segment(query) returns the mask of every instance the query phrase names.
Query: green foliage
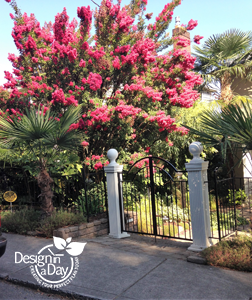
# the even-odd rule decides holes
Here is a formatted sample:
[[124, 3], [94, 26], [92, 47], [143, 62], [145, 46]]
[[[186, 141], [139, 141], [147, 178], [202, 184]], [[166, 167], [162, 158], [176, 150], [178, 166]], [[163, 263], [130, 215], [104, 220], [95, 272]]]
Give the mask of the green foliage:
[[[230, 229], [235, 227], [235, 219], [234, 212], [232, 211], [228, 212], [219, 212], [220, 223], [220, 227], [221, 229], [230, 230]], [[248, 223], [248, 222], [245, 218], [241, 216], [241, 212], [240, 210], [236, 210], [236, 214], [237, 226], [247, 225]], [[218, 230], [218, 226], [217, 213], [216, 211], [212, 212], [211, 213], [210, 219], [213, 230]]]
[[[190, 131], [185, 135], [179, 135], [174, 133], [170, 133], [169, 139], [173, 144], [172, 148], [167, 142], [166, 144], [157, 142], [155, 147], [157, 148], [160, 154], [164, 155], [160, 157], [163, 157], [168, 160], [175, 165], [177, 169], [185, 170], [185, 163], [190, 161], [192, 157], [188, 150], [191, 143], [195, 141], [195, 135]], [[171, 108], [172, 114], [177, 116], [176, 119], [176, 126], [183, 126], [185, 125], [200, 130], [201, 126], [199, 122], [200, 116], [205, 111], [210, 107], [214, 107], [219, 104], [215, 102], [210, 104], [199, 100], [194, 103], [193, 107], [187, 108], [173, 107]], [[202, 155], [205, 160], [212, 161], [218, 151], [213, 147], [205, 146]]]
[[11, 232], [21, 234], [25, 234], [29, 231], [36, 231], [43, 235], [47, 237], [53, 237], [53, 230], [60, 228], [65, 226], [78, 224], [86, 222], [86, 218], [81, 214], [75, 214], [70, 212], [62, 211], [54, 211], [51, 216], [45, 218], [41, 220], [41, 211], [36, 211], [32, 209], [23, 209], [19, 211], [10, 212], [12, 211], [3, 212], [1, 213], [2, 221], [2, 230], [5, 232]]
[[244, 77], [251, 78], [251, 57], [249, 54], [251, 50], [252, 42], [252, 32], [243, 32], [237, 29], [231, 29], [221, 34], [217, 34], [212, 36], [207, 39], [202, 47], [194, 46], [196, 61], [194, 70], [200, 72], [203, 76], [206, 82], [210, 82], [214, 79], [218, 79], [222, 78], [225, 72], [227, 72], [232, 75], [236, 77]]
[[2, 212], [1, 216], [2, 218], [2, 230], [6, 232], [12, 232], [20, 234], [25, 234], [29, 231], [35, 231], [38, 226], [41, 215], [41, 212], [27, 209], [23, 209], [19, 211], [10, 212], [12, 211]]
[[226, 158], [228, 148], [234, 155], [236, 149], [240, 148], [243, 152], [245, 154], [252, 150], [252, 106], [251, 101], [247, 100], [239, 105], [237, 104], [230, 104], [225, 107], [221, 109], [212, 109], [205, 112], [201, 114], [199, 122], [200, 130], [198, 130], [189, 126], [185, 125], [185, 127], [189, 129], [191, 133], [196, 135], [199, 140], [205, 145], [213, 147], [219, 147], [224, 158]]
[[[69, 130], [70, 125], [77, 122], [79, 120], [82, 107], [81, 105], [77, 107], [70, 107], [63, 115], [60, 120], [55, 120], [55, 114], [49, 108], [46, 112], [38, 110], [33, 107], [30, 111], [26, 110], [26, 115], [23, 115], [20, 120], [15, 118], [10, 122], [6, 116], [0, 116], [0, 144], [3, 148], [12, 149], [16, 152], [12, 155], [16, 160], [20, 159], [21, 154], [23, 162], [27, 159], [38, 164], [46, 164], [48, 160], [54, 161], [58, 158], [58, 154], [63, 150], [77, 151], [81, 141], [83, 134], [76, 130]], [[24, 168], [32, 172], [33, 168], [28, 165]], [[20, 155], [17, 158], [16, 154]]]
[[226, 267], [232, 269], [243, 271], [252, 272], [252, 262], [251, 257], [252, 241], [252, 237], [239, 236], [231, 240], [226, 240], [220, 241], [217, 245], [204, 249], [201, 253], [206, 259], [209, 265]]
[[210, 193], [209, 196], [209, 207], [211, 212], [214, 211], [216, 211], [217, 207], [216, 206], [216, 199], [215, 195], [214, 195]]
[[82, 194], [78, 197], [78, 201], [74, 203], [81, 212], [85, 215], [89, 214], [90, 215], [95, 215], [100, 213], [106, 211], [105, 204], [105, 198], [101, 195], [100, 191], [104, 191], [104, 187], [103, 182], [98, 183], [100, 184], [93, 184], [92, 186], [88, 186], [86, 193], [85, 194], [85, 189], [83, 189], [79, 192]]
[[44, 234], [47, 237], [52, 237], [53, 235], [53, 231], [56, 229], [61, 228], [65, 226], [72, 225], [78, 225], [78, 224], [86, 222], [86, 218], [81, 214], [76, 214], [64, 211], [60, 211], [54, 212], [48, 217], [40, 222], [40, 224], [37, 229], [40, 233]]
[[[244, 190], [240, 189], [238, 190], [236, 190], [234, 191], [235, 195], [234, 193], [235, 199], [235, 203], [236, 205], [240, 205], [246, 201], [247, 197], [247, 196]], [[228, 191], [228, 196], [226, 198], [228, 199], [229, 203], [229, 204], [233, 205], [234, 203], [233, 195], [233, 191], [234, 190], [230, 189]]]
[[161, 214], [166, 217], [171, 221], [181, 222], [186, 221], [186, 222], [190, 221], [190, 217], [188, 213], [188, 209], [186, 208], [181, 208], [177, 205], [173, 203], [169, 206], [160, 205], [159, 207], [159, 211], [163, 213]]

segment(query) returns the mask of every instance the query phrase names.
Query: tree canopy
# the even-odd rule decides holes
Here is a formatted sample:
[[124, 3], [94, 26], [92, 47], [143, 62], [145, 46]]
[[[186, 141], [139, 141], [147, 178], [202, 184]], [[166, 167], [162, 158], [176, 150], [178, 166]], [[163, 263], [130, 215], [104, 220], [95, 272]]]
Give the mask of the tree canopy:
[[217, 80], [221, 83], [221, 92], [220, 99], [224, 100], [228, 102], [234, 97], [231, 87], [232, 80], [235, 78], [245, 78], [252, 81], [252, 34], [250, 31], [246, 32], [236, 29], [231, 29], [221, 34], [217, 34], [210, 37], [206, 40], [202, 47], [194, 46], [196, 61], [194, 70], [201, 73], [206, 83]]
[[[5, 72], [6, 82], [0, 92], [0, 106], [3, 114], [8, 114], [11, 119], [19, 118], [26, 113], [25, 109], [33, 106], [37, 108], [50, 109], [60, 119], [71, 106], [83, 105], [83, 113], [79, 121], [70, 125], [71, 130], [82, 130], [83, 136], [81, 159], [88, 168], [100, 169], [107, 161], [105, 154], [112, 147], [119, 151], [119, 160], [132, 163], [147, 153], [167, 156], [177, 137], [184, 136], [188, 132], [184, 127], [177, 125], [174, 107], [187, 108], [191, 107], [199, 95], [195, 88], [202, 83], [201, 77], [192, 71], [195, 59], [190, 53], [183, 49], [184, 43], [183, 38], [170, 38], [167, 31], [172, 18], [174, 8], [181, 4], [181, 0], [174, 0], [167, 4], [151, 24], [152, 13], [146, 13], [147, 0], [132, 0], [129, 5], [122, 7], [119, 0], [115, 4], [109, 0], [102, 0], [99, 7], [93, 12], [89, 6], [77, 8], [78, 23], [76, 19], [70, 21], [65, 8], [55, 16], [55, 22], [41, 26], [33, 14], [29, 15], [21, 13], [15, 1], [8, 1], [16, 14], [10, 16], [14, 21], [12, 36], [20, 55], [9, 54], [9, 59], [13, 65], [13, 73]], [[196, 21], [190, 20], [185, 30], [191, 30], [197, 25]], [[161, 53], [175, 42], [177, 47], [166, 54]], [[95, 35], [91, 37], [91, 26], [95, 27]]]

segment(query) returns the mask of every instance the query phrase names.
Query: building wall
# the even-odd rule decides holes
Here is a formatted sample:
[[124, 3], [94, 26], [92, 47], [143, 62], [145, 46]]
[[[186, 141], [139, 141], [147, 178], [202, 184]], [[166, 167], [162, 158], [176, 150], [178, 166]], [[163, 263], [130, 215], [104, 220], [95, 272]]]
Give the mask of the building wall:
[[234, 91], [234, 95], [248, 96], [252, 98], [252, 82], [245, 80], [246, 79], [235, 78], [231, 86], [232, 90]]
[[234, 160], [234, 164], [236, 164], [241, 158], [243, 159], [242, 160], [241, 163], [238, 163], [235, 168], [235, 176], [238, 177], [252, 177], [252, 162], [250, 154], [246, 154], [243, 158], [242, 157], [243, 156], [242, 150], [238, 150], [236, 154], [237, 156], [238, 157]]
[[[172, 30], [172, 35], [173, 37], [177, 36], [181, 36], [181, 37], [185, 38], [190, 41], [190, 34], [187, 30], [186, 32], [182, 27], [176, 27], [176, 28]], [[186, 50], [191, 53], [191, 47], [190, 45], [188, 46], [183, 48], [183, 50]], [[176, 48], [176, 43], [174, 43], [174, 48]]]

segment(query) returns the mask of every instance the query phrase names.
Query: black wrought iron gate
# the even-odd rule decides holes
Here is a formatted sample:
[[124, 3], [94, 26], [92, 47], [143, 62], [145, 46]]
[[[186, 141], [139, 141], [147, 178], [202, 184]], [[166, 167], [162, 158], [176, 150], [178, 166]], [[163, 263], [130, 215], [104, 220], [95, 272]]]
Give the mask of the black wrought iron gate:
[[141, 159], [134, 163], [127, 173], [119, 174], [119, 187], [121, 215], [121, 221], [122, 231], [166, 237], [171, 237], [181, 239], [192, 240], [188, 184], [186, 179], [183, 179], [183, 172], [179, 172], [171, 163], [159, 157], [154, 157], [150, 156]]

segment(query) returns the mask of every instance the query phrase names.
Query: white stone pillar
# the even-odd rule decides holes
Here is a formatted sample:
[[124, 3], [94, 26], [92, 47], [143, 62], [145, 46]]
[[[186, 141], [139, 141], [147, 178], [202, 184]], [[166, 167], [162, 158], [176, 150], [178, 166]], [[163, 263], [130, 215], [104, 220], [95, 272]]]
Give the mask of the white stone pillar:
[[[117, 164], [115, 160], [118, 156], [118, 152], [114, 149], [110, 149], [107, 154], [107, 156], [110, 160], [110, 164], [104, 168], [105, 174], [106, 172], [107, 185], [108, 207], [109, 223], [110, 231], [109, 236], [115, 238], [125, 238], [130, 236], [127, 232], [122, 232], [121, 227], [120, 204], [119, 192], [119, 188], [118, 173], [121, 173], [123, 169], [123, 165]], [[122, 212], [122, 220], [124, 221], [123, 203], [121, 202]]]
[[201, 159], [200, 155], [203, 150], [203, 147], [200, 142], [193, 142], [189, 147], [189, 152], [193, 155], [193, 159], [188, 163], [185, 164], [188, 173], [189, 193], [190, 200], [191, 220], [192, 227], [193, 243], [188, 249], [192, 251], [201, 251], [208, 247], [212, 245], [210, 237], [211, 235], [210, 222], [209, 199], [207, 177], [207, 171], [209, 162]]

